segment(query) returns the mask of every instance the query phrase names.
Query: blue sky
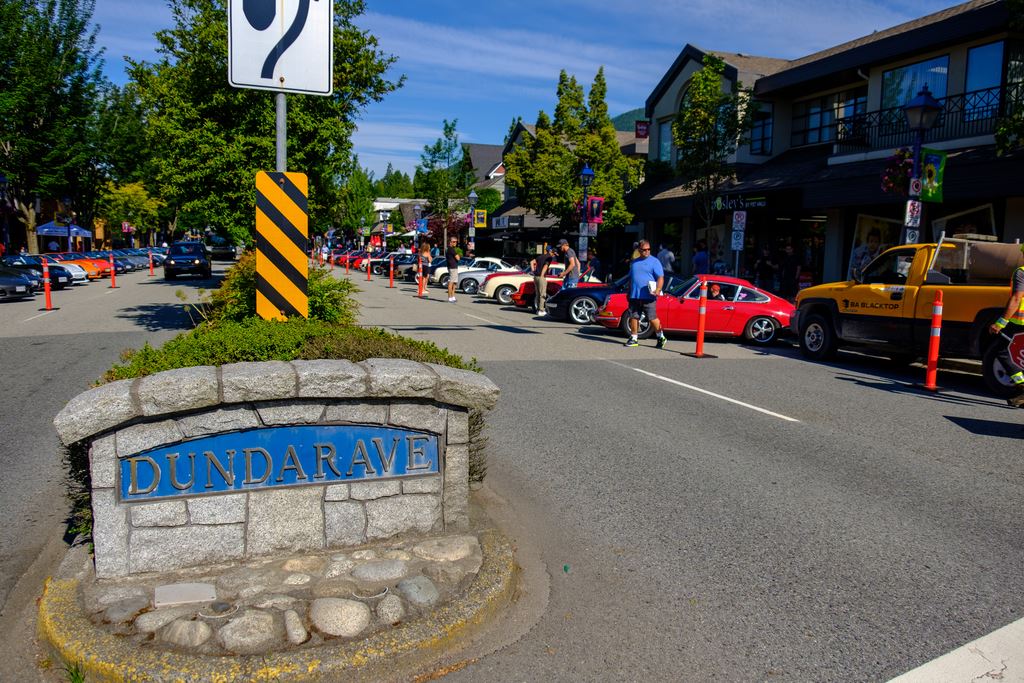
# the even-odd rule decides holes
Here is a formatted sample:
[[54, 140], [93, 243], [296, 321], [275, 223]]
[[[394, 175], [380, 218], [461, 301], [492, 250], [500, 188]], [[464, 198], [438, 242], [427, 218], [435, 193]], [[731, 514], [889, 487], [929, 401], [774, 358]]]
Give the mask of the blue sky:
[[[563, 67], [587, 87], [602, 64], [608, 81], [608, 103], [612, 116], [640, 106], [686, 42], [708, 49], [784, 58], [795, 58], [956, 4], [942, 1], [814, 0], [667, 0], [651, 3], [621, 0], [495, 0], [473, 4], [451, 0], [395, 0], [387, 2], [367, 1], [366, 12], [356, 23], [378, 37], [382, 49], [398, 57], [393, 73], [407, 75], [405, 87], [364, 111], [354, 143], [362, 165], [380, 176], [389, 162], [411, 174], [424, 147], [439, 137], [442, 119], [457, 119], [461, 141], [500, 144], [512, 119], [518, 115], [532, 124], [539, 110], [553, 111], [558, 73]], [[125, 82], [123, 57], [156, 59], [154, 32], [171, 24], [171, 14], [163, 0], [97, 0], [94, 19], [100, 26], [99, 43], [106, 48], [106, 74], [117, 83]]]

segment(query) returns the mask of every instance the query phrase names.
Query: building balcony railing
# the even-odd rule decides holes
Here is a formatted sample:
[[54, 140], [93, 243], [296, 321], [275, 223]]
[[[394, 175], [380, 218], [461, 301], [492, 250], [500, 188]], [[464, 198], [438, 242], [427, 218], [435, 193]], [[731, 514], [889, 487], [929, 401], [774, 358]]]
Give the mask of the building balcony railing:
[[[1000, 118], [1012, 113], [1024, 104], [1024, 83], [1014, 84], [948, 96], [940, 99], [943, 108], [933, 128], [925, 134], [925, 143], [992, 135]], [[915, 133], [908, 128], [902, 106], [850, 116], [834, 122], [834, 154], [850, 154], [872, 150], [897, 148], [914, 145]]]

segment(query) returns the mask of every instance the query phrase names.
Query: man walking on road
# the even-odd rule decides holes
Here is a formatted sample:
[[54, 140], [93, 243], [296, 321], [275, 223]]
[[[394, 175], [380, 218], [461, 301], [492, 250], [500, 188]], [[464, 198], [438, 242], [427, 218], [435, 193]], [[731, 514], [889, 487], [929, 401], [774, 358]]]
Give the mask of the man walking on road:
[[449, 238], [449, 244], [445, 253], [446, 264], [448, 269], [448, 302], [456, 303], [455, 290], [458, 280], [458, 273], [459, 257], [456, 249], [458, 242], [457, 237], [453, 236]]
[[547, 286], [546, 274], [551, 264], [555, 259], [555, 255], [556, 251], [554, 247], [549, 246], [546, 254], [541, 255], [536, 258], [533, 263], [533, 271], [535, 290], [535, 308], [538, 315], [542, 315], [546, 313]]
[[659, 260], [651, 254], [650, 242], [642, 240], [639, 244], [640, 257], [631, 262], [629, 276], [629, 320], [630, 334], [625, 344], [628, 348], [639, 346], [637, 337], [640, 317], [645, 314], [657, 337], [657, 348], [661, 349], [665, 348], [667, 341], [658, 318], [656, 309], [657, 299], [661, 295], [664, 282], [664, 270]]
[[559, 248], [564, 259], [565, 267], [563, 274], [563, 279], [562, 288], [568, 288], [577, 286], [580, 276], [580, 266], [579, 261], [575, 252], [570, 246], [566, 239], [561, 239], [559, 243]]
[[[1011, 339], [1017, 334], [1024, 333], [1024, 266], [1016, 268], [1012, 277], [1011, 286], [1011, 294], [1003, 315], [994, 323], [990, 326], [989, 331], [994, 334], [1000, 334]], [[1007, 372], [1016, 371], [1009, 376], [1013, 383], [1022, 391], [1016, 396], [1009, 398], [1006, 402], [1012, 407], [1024, 407], [1024, 369], [1016, 363], [1009, 351], [1009, 342], [1001, 349], [997, 356], [998, 360], [1002, 363]], [[1024, 244], [1020, 248], [1024, 253]]]

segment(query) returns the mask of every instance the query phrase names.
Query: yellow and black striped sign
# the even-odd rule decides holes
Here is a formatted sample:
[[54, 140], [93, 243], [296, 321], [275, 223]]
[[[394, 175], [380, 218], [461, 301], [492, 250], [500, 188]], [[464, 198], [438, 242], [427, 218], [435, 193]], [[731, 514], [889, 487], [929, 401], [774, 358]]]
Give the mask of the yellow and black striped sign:
[[307, 245], [308, 233], [308, 178], [303, 173], [260, 172], [256, 175], [256, 228], [257, 232], [256, 283], [256, 313], [264, 319], [279, 319], [297, 316], [308, 317], [307, 281], [308, 277]]

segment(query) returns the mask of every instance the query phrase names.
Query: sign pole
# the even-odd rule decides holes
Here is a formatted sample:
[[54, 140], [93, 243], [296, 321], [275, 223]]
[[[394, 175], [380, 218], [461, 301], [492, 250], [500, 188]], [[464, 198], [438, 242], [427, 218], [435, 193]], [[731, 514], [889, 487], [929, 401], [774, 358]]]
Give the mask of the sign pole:
[[286, 172], [287, 144], [287, 111], [286, 96], [283, 92], [275, 94], [276, 110], [276, 171], [281, 173]]

